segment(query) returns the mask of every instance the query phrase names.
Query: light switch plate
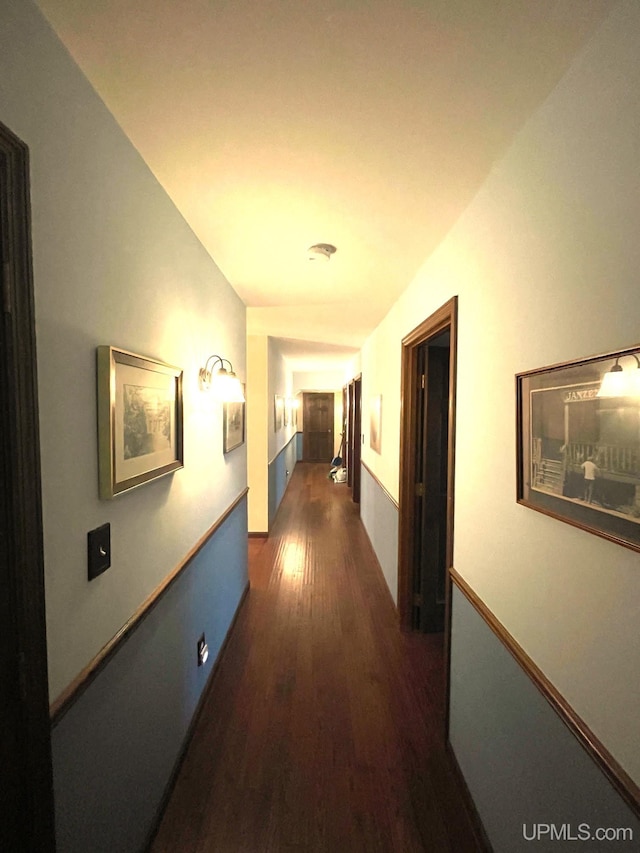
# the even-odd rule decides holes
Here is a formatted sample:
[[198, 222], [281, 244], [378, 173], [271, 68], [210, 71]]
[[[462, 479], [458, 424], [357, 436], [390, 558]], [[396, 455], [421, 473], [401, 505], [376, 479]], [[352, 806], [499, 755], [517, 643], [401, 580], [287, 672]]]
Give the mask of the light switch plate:
[[88, 555], [88, 580], [92, 580], [108, 569], [111, 564], [110, 524], [107, 523], [87, 533]]

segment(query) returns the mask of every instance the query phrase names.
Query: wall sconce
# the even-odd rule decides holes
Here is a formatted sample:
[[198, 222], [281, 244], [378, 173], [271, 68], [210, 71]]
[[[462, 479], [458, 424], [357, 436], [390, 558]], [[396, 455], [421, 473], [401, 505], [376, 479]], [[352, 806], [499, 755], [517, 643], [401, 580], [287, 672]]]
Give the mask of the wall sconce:
[[[211, 355], [207, 360], [204, 367], [200, 368], [199, 375], [202, 389], [207, 390], [211, 389], [219, 400], [223, 402], [246, 402], [241, 383], [234, 372], [230, 361], [217, 355]], [[228, 371], [224, 366], [225, 363], [229, 365]], [[218, 363], [218, 368], [214, 369]]]
[[299, 400], [295, 398], [289, 398], [287, 402], [291, 413], [291, 424], [297, 427], [298, 419], [298, 412], [300, 405]]
[[621, 356], [616, 357], [613, 367], [604, 376], [599, 390], [597, 396], [601, 398], [621, 397], [640, 396], [640, 361], [636, 355], [630, 354], [636, 361], [636, 368], [626, 371], [619, 364], [619, 359]]

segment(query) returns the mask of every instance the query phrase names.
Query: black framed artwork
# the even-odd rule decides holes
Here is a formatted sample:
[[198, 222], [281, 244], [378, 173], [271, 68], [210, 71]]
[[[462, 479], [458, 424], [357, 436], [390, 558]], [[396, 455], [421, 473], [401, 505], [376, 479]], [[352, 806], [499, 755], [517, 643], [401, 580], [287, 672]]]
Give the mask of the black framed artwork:
[[640, 552], [640, 346], [632, 348], [520, 373], [516, 377], [517, 421], [517, 501], [521, 504]]

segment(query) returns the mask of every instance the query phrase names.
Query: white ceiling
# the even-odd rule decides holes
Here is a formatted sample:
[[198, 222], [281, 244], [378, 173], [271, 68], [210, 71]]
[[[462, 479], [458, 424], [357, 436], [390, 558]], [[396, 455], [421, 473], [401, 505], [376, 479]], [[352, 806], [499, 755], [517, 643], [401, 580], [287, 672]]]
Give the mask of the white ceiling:
[[291, 369], [300, 372], [315, 371], [320, 369], [337, 371], [343, 369], [344, 365], [352, 362], [358, 352], [358, 348], [346, 345], [340, 345], [297, 338], [277, 337], [279, 353], [286, 359]]
[[[298, 340], [285, 346], [303, 359], [307, 340], [358, 348], [466, 207], [523, 122], [554, 87], [578, 50], [615, 4], [615, 0], [209, 0], [38, 0], [39, 6], [142, 156], [247, 306], [249, 331]], [[317, 241], [335, 244], [338, 250], [329, 263], [309, 262], [305, 250]], [[308, 355], [323, 356], [323, 348], [315, 346]]]

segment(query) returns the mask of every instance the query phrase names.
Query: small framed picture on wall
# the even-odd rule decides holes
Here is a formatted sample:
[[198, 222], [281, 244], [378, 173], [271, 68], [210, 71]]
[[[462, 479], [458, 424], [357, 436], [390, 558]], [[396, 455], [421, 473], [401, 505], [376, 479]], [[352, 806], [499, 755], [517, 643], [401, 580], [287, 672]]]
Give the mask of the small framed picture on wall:
[[283, 427], [284, 409], [284, 397], [275, 394], [274, 401], [274, 431], [277, 432]]
[[226, 402], [223, 407], [223, 452], [226, 454], [239, 447], [245, 442], [245, 402]]
[[370, 400], [370, 446], [376, 453], [381, 453], [381, 425], [382, 403], [382, 395], [377, 395]]

